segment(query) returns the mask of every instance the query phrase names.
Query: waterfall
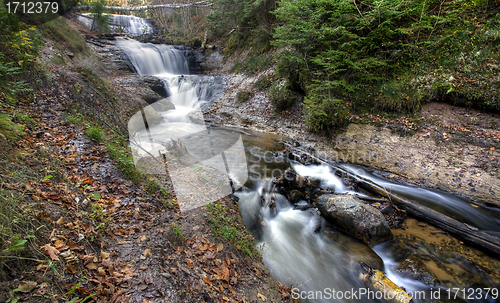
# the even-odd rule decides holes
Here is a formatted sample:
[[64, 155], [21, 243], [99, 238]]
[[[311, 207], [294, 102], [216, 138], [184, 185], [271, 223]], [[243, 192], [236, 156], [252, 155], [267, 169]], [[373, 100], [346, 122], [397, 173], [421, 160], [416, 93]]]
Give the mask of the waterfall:
[[161, 76], [184, 75], [189, 74], [189, 70], [187, 58], [182, 51], [173, 46], [167, 45], [157, 45], [149, 43], [142, 43], [132, 39], [127, 39], [119, 38], [117, 41], [117, 46], [121, 48], [126, 54], [138, 74], [143, 75], [151, 75], [161, 77]]
[[[139, 36], [145, 34], [149, 34], [153, 32], [150, 22], [146, 19], [141, 18], [129, 15], [123, 15], [103, 14], [108, 17], [109, 23], [109, 30], [114, 33], [119, 33], [121, 32], [128, 33], [133, 36]], [[78, 20], [86, 25], [89, 29], [93, 29], [93, 19], [92, 14], [88, 13], [86, 14], [82, 14], [77, 17]]]
[[[248, 175], [242, 140], [240, 134], [217, 134], [205, 126], [201, 109], [203, 105], [211, 102], [223, 88], [222, 77], [212, 76], [190, 75], [187, 54], [187, 48], [138, 42], [132, 39], [118, 38], [116, 44], [124, 52], [139, 75], [155, 76], [163, 81], [170, 97], [158, 101], [134, 115], [129, 122], [129, 131], [134, 159], [137, 168], [144, 173], [167, 173], [163, 166], [159, 167], [159, 161], [167, 161], [168, 170], [182, 211], [201, 206], [224, 197], [244, 184]], [[164, 117], [160, 123], [150, 123], [155, 113]], [[144, 161], [149, 164], [140, 166]], [[155, 157], [160, 154], [160, 160]]]

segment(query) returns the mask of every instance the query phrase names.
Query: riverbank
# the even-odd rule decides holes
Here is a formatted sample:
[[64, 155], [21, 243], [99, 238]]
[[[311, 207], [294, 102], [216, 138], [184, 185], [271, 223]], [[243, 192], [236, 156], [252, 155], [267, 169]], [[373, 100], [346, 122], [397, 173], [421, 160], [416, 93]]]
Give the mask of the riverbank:
[[290, 289], [276, 282], [263, 264], [259, 253], [254, 247], [253, 238], [247, 234], [233, 197], [220, 200], [211, 205], [181, 213], [168, 178], [145, 175], [136, 170], [127, 145], [127, 120], [147, 104], [163, 98], [155, 89], [156, 83], [152, 77], [140, 77], [134, 74], [122, 59], [113, 43], [97, 40], [94, 34], [76, 21], [59, 18], [53, 29], [77, 35], [78, 30], [87, 40], [81, 50], [68, 51], [67, 46], [71, 41], [54, 40], [47, 35], [39, 60], [46, 69], [46, 78], [40, 79], [35, 100], [20, 102], [14, 111], [23, 114], [21, 122], [26, 128], [25, 134], [16, 141], [2, 147], [1, 161], [6, 164], [1, 174], [2, 200], [27, 222], [14, 231], [22, 241], [10, 240], [19, 247], [6, 249], [1, 255], [0, 301], [49, 302], [81, 302], [92, 298], [102, 302], [289, 302]]
[[[275, 112], [266, 92], [253, 87], [259, 77], [271, 75], [274, 71], [270, 69], [251, 78], [243, 74], [229, 74], [226, 78], [228, 87], [220, 99], [204, 112], [209, 123], [235, 126], [276, 133], [290, 137], [320, 156], [343, 162], [363, 165], [386, 172], [386, 177], [404, 182], [426, 187], [441, 189], [486, 205], [500, 206], [500, 132], [497, 127], [500, 119], [499, 114], [492, 114], [439, 102], [429, 102], [424, 105], [419, 115], [410, 117], [394, 115], [351, 115], [351, 123], [333, 136], [306, 131], [300, 100], [288, 111]], [[236, 94], [241, 91], [251, 91], [251, 98], [244, 102], [238, 102]], [[229, 64], [220, 66], [222, 71], [230, 70]]]

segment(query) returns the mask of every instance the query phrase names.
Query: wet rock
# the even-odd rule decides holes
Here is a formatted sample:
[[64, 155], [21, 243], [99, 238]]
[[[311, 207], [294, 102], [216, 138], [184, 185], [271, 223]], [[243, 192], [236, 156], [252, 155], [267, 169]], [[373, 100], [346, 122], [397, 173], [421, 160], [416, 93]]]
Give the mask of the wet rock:
[[290, 202], [294, 204], [299, 202], [300, 201], [304, 199], [304, 197], [302, 193], [298, 190], [292, 190], [289, 195], [290, 197]]
[[436, 285], [437, 280], [434, 274], [427, 268], [422, 260], [416, 255], [412, 255], [403, 261], [398, 267], [398, 271], [405, 277], [420, 281], [427, 285]]
[[330, 240], [335, 243], [336, 249], [340, 248], [343, 252], [345, 256], [349, 256], [350, 259], [356, 263], [364, 263], [375, 269], [384, 270], [384, 265], [383, 261], [370, 247], [365, 244], [354, 239], [350, 236], [330, 227], [324, 229], [322, 233]]
[[130, 135], [134, 135], [138, 131], [142, 129], [146, 128], [146, 122], [149, 126], [154, 125], [159, 123], [163, 120], [163, 116], [160, 115], [154, 108], [150, 106], [146, 106], [140, 111], [135, 114], [129, 119], [128, 124], [128, 128]]
[[175, 109], [175, 105], [171, 102], [170, 102], [169, 98], [165, 98], [151, 104], [151, 107], [155, 109], [158, 112], [162, 112]]
[[[164, 98], [165, 98], [169, 97], [169, 95], [162, 80], [156, 77], [152, 76], [141, 76], [138, 85], [145, 85], [147, 86], [153, 91], [157, 94]], [[148, 100], [145, 100], [150, 104], [152, 103], [159, 99], [157, 99], [152, 102], [148, 102]]]
[[323, 216], [329, 223], [354, 236], [363, 242], [372, 247], [378, 244], [394, 238], [390, 228], [383, 215], [379, 211], [372, 207], [364, 204], [356, 197], [349, 195], [337, 195], [330, 194], [320, 196], [317, 202], [317, 206]]

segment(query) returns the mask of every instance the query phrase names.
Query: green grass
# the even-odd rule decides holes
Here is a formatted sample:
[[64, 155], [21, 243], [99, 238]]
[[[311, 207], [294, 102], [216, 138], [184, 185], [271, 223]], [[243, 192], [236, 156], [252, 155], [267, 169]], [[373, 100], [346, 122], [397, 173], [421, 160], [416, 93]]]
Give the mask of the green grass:
[[270, 88], [272, 84], [273, 78], [273, 76], [262, 76], [255, 82], [254, 87], [257, 88], [259, 90], [264, 90]]
[[10, 141], [14, 141], [19, 137], [23, 135], [24, 135], [24, 127], [21, 125], [14, 123], [11, 118], [10, 115], [6, 114], [0, 114], [0, 139], [6, 139]]
[[221, 205], [219, 201], [207, 205], [209, 212], [209, 221], [211, 229], [215, 236], [226, 243], [227, 243], [232, 247], [244, 252], [251, 258], [257, 251], [254, 244], [254, 239], [245, 228], [244, 226], [232, 219], [228, 212], [228, 208]]
[[43, 24], [39, 26], [39, 28], [43, 35], [49, 37], [58, 43], [55, 45], [60, 45], [74, 53], [84, 53], [89, 52], [89, 48], [88, 48], [82, 35], [68, 25], [66, 20], [63, 18], [57, 18], [49, 22]]
[[119, 140], [118, 138], [107, 143], [106, 146], [107, 151], [111, 158], [116, 161], [116, 165], [125, 176], [129, 179], [136, 182], [140, 180], [141, 174], [136, 168], [133, 159], [130, 149], [125, 145], [124, 141]]
[[104, 141], [105, 137], [105, 135], [104, 130], [97, 126], [92, 126], [88, 128], [86, 132], [87, 134], [90, 138], [98, 143], [102, 143]]
[[175, 243], [181, 243], [185, 240], [186, 236], [184, 232], [179, 224], [175, 222], [173, 222], [169, 224], [171, 234], [172, 234]]
[[84, 123], [85, 119], [85, 117], [81, 114], [74, 114], [76, 115], [71, 115], [67, 117], [66, 121], [70, 123], [78, 125], [82, 125]]

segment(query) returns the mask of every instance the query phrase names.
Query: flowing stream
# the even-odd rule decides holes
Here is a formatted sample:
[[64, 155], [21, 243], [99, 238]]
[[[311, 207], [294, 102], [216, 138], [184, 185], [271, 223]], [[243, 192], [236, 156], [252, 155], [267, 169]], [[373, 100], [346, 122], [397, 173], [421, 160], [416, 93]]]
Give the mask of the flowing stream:
[[[379, 265], [395, 283], [406, 288], [408, 292], [425, 291], [426, 298], [414, 298], [414, 302], [432, 302], [431, 292], [439, 288], [479, 286], [484, 287], [498, 286], [499, 281], [488, 276], [478, 264], [499, 262], [495, 259], [471, 261], [449, 252], [443, 253], [441, 247], [424, 243], [412, 237], [412, 233], [418, 231], [422, 237], [428, 237], [430, 241], [446, 236], [437, 233], [415, 220], [415, 226], [401, 232], [401, 238], [381, 244], [372, 249], [348, 235], [332, 227], [313, 209], [302, 211], [297, 209], [283, 196], [275, 191], [272, 180], [290, 166], [300, 175], [313, 177], [321, 180], [321, 187], [340, 193], [353, 193], [353, 189], [348, 187], [327, 165], [305, 166], [299, 163], [291, 162], [278, 152], [283, 149], [278, 140], [287, 139], [274, 135], [249, 131], [236, 128], [205, 126], [200, 109], [213, 101], [223, 89], [222, 77], [203, 75], [190, 75], [185, 49], [166, 45], [143, 44], [131, 39], [120, 39], [116, 43], [126, 54], [138, 73], [142, 75], [153, 75], [163, 80], [171, 102], [176, 107], [160, 112], [163, 118], [162, 122], [134, 131], [131, 135], [142, 147], [135, 152], [155, 156], [169, 150], [174, 145], [173, 141], [181, 139], [189, 153], [197, 159], [189, 161], [189, 172], [199, 170], [202, 164], [213, 168], [232, 180], [230, 184], [239, 198], [238, 205], [247, 227], [254, 233], [265, 263], [275, 278], [286, 285], [293, 285], [302, 291], [324, 291], [320, 296], [317, 292], [314, 302], [332, 302], [331, 295], [336, 291], [337, 302], [377, 302], [377, 299], [362, 297], [359, 291], [366, 287], [358, 277], [361, 271], [360, 262]], [[447, 193], [398, 184], [377, 176], [358, 166], [339, 163], [339, 167], [365, 177], [396, 193], [444, 213], [477, 228], [494, 233], [500, 232], [500, 219], [490, 211]], [[422, 256], [425, 267], [436, 265], [438, 274], [433, 281], [442, 286], [437, 286], [427, 283], [417, 264], [413, 265], [414, 275], [400, 270], [405, 257], [400, 251], [410, 251], [409, 256]], [[176, 187], [176, 194], [190, 190], [186, 184]], [[458, 275], [463, 271], [464, 280], [454, 277], [453, 272]], [[459, 298], [446, 302], [466, 302]], [[266, 206], [271, 202], [275, 203], [274, 209]], [[489, 299], [482, 302], [496, 302]], [[221, 189], [222, 194], [228, 193]]]

